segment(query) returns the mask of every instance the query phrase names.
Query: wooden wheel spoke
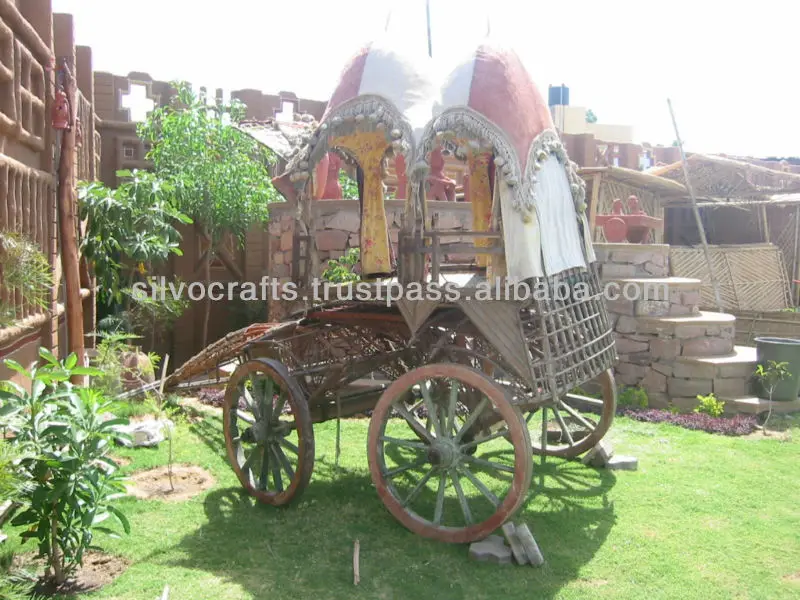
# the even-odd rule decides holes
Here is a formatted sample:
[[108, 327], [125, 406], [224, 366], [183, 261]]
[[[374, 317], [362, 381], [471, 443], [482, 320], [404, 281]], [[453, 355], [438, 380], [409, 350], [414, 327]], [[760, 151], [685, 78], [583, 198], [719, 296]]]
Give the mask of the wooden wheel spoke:
[[273, 480], [276, 489], [281, 493], [285, 490], [284, 489], [281, 472], [281, 463], [277, 455], [276, 455], [274, 446], [270, 445], [269, 450], [272, 455], [274, 460], [271, 463], [271, 468]]
[[434, 441], [429, 431], [425, 428], [422, 425], [412, 413], [401, 404], [395, 403], [393, 407], [404, 419], [412, 429], [420, 437], [430, 442]]
[[462, 451], [468, 449], [475, 447], [479, 445], [493, 440], [502, 437], [508, 436], [509, 432], [507, 426], [487, 436], [475, 439], [471, 441], [460, 446]]
[[514, 467], [491, 461], [468, 455], [464, 458], [478, 465], [493, 469], [510, 473], [514, 473], [515, 470]]
[[578, 421], [587, 428], [588, 432], [591, 433], [595, 429], [597, 425], [588, 420], [582, 415], [573, 408], [567, 404], [561, 401], [561, 405], [567, 413]]
[[240, 395], [245, 401], [250, 411], [256, 419], [260, 418], [260, 408], [256, 406], [256, 402], [250, 392], [247, 388], [244, 380], [240, 384]]
[[567, 426], [557, 408], [554, 406], [552, 409], [555, 417], [570, 446], [576, 445]]
[[[427, 423], [428, 425], [432, 424], [437, 438], [442, 436], [441, 425], [438, 416], [438, 412], [436, 404], [434, 403], [429, 390], [426, 385], [427, 381], [420, 384], [420, 390], [423, 397], [427, 412]], [[427, 426], [425, 430], [430, 431]]]
[[501, 503], [494, 493], [489, 490], [484, 483], [479, 480], [472, 472], [465, 468], [462, 473], [478, 490], [485, 497], [497, 508]]
[[417, 496], [434, 473], [434, 469], [432, 467], [419, 481], [406, 498], [402, 503], [402, 507], [407, 507], [413, 500]]
[[472, 411], [468, 418], [462, 425], [454, 438], [455, 442], [459, 442], [462, 437], [477, 420], [482, 412], [483, 412], [490, 403], [490, 401], [485, 395], [474, 411]]
[[451, 478], [459, 501], [466, 524], [471, 525], [473, 521], [468, 502], [461, 485], [459, 477], [455, 469], [451, 474]]
[[282, 414], [284, 408], [286, 403], [287, 395], [288, 394], [284, 391], [282, 389], [272, 413], [273, 420], [278, 420]]
[[381, 441], [394, 444], [398, 446], [411, 448], [421, 450], [427, 450], [428, 444], [421, 442], [397, 438], [386, 436], [381, 436]]
[[240, 419], [251, 425], [255, 423], [255, 419], [253, 415], [241, 411], [237, 411], [234, 418]]
[[291, 442], [283, 438], [279, 440], [279, 444], [285, 448], [292, 452], [296, 455], [299, 455], [299, 451], [298, 447]]
[[388, 470], [384, 471], [384, 477], [391, 478], [397, 475], [418, 467], [425, 465], [428, 461], [426, 457], [422, 459], [419, 459], [411, 463], [404, 465]]
[[274, 456], [276, 457], [284, 471], [286, 472], [290, 481], [294, 479], [295, 473], [290, 462], [285, 454], [279, 445], [273, 444], [272, 449]]
[[266, 490], [268, 486], [269, 457], [269, 449], [266, 445], [261, 447], [262, 455], [262, 459], [261, 470], [259, 480], [259, 488], [262, 490]]
[[437, 495], [434, 517], [433, 523], [440, 524], [443, 515], [444, 501], [446, 488], [447, 476], [447, 472], [441, 472], [440, 479]]
[[448, 433], [448, 435], [452, 435], [454, 429], [459, 388], [459, 384], [457, 380], [453, 379], [451, 382], [448, 407], [447, 422], [445, 429]]
[[[274, 381], [270, 378], [260, 378], [253, 382], [253, 389], [259, 399], [259, 403], [261, 418], [268, 421], [272, 419], [274, 395]], [[259, 391], [258, 387], [262, 388]]]

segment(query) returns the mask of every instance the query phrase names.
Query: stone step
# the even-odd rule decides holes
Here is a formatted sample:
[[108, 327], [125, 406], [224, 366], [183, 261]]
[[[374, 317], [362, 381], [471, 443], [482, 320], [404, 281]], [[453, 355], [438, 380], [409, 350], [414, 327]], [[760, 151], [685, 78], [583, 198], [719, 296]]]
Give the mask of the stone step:
[[693, 315], [669, 317], [639, 317], [637, 324], [637, 334], [646, 335], [655, 335], [661, 338], [672, 338], [680, 347], [680, 351], [676, 356], [697, 357], [716, 357], [729, 355], [734, 352], [735, 322], [735, 316], [725, 313], [717, 313], [701, 311]]
[[597, 243], [593, 246], [600, 266], [600, 274], [603, 278], [626, 277], [666, 277], [669, 273], [669, 256], [670, 246], [666, 244]]
[[755, 347], [745, 346], [734, 346], [733, 352], [727, 355], [715, 356], [678, 356], [672, 370], [675, 377], [720, 379], [737, 378], [751, 378], [757, 363], [757, 353]]
[[[725, 401], [725, 411], [729, 413], [740, 413], [757, 414], [769, 412], [769, 400], [751, 396], [729, 397], [728, 398], [722, 397], [720, 399]], [[772, 410], [773, 414], [783, 414], [800, 412], [800, 398], [793, 401], [772, 401]]]
[[701, 280], [689, 278], [671, 277], [659, 278], [612, 278], [603, 280], [607, 307], [610, 312], [634, 316], [678, 316], [698, 314], [701, 297]]

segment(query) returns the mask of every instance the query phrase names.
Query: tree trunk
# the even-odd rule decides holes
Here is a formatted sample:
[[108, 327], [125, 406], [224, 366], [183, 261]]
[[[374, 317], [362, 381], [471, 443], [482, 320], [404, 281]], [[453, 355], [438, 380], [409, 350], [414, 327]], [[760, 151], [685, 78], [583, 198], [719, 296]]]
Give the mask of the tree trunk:
[[211, 306], [211, 300], [209, 296], [209, 291], [211, 276], [211, 264], [213, 253], [213, 246], [210, 246], [206, 258], [204, 267], [205, 277], [205, 288], [206, 292], [202, 334], [202, 345], [205, 349], [208, 343], [208, 330], [210, 318]]
[[54, 512], [51, 521], [50, 566], [49, 564], [55, 585], [62, 585], [66, 578], [63, 566], [63, 556], [57, 542], [58, 522], [56, 514], [56, 507], [54, 504], [53, 509]]
[[[77, 355], [79, 365], [85, 366], [85, 360], [82, 300], [80, 294], [80, 270], [77, 235], [78, 228], [77, 211], [77, 201], [75, 191], [75, 169], [77, 98], [75, 81], [67, 65], [64, 65], [64, 90], [68, 98], [70, 109], [70, 127], [63, 132], [58, 173], [58, 217], [61, 240], [61, 259], [65, 282], [65, 307], [68, 336], [68, 351]], [[72, 382], [77, 385], [82, 385], [86, 382], [84, 376], [73, 376]]]

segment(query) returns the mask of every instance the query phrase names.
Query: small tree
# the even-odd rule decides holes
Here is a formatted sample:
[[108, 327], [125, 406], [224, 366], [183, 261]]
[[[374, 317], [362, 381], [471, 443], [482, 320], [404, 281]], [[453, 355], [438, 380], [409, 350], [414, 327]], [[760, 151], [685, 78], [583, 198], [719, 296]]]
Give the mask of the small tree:
[[119, 436], [114, 427], [127, 423], [124, 419], [103, 420], [100, 413], [109, 405], [96, 390], [72, 386], [69, 379], [74, 375], [97, 375], [96, 369], [77, 366], [77, 358], [73, 353], [61, 363], [50, 351], [41, 348], [39, 354], [45, 365], [27, 371], [16, 361], [7, 360], [4, 365], [30, 379], [30, 391], [7, 380], [0, 392], [2, 426], [11, 432], [11, 442], [28, 454], [19, 463], [20, 470], [30, 483], [30, 489], [21, 495], [24, 510], [13, 519], [12, 525], [27, 527], [21, 534], [23, 540], [36, 539], [41, 557], [46, 556], [49, 576], [57, 586], [64, 583], [70, 574], [82, 563], [84, 552], [92, 546], [95, 531], [114, 533], [102, 524], [113, 515], [120, 523], [127, 534], [130, 530], [129, 522], [113, 501], [126, 493], [115, 463], [108, 456], [112, 439]]
[[[176, 83], [177, 95], [169, 106], [156, 108], [139, 128], [139, 135], [152, 146], [147, 158], [153, 161], [153, 174], [169, 185], [162, 190], [172, 205], [195, 220], [208, 245], [203, 255], [203, 262], [206, 286], [210, 284], [210, 266], [214, 257], [224, 254], [222, 247], [227, 235], [232, 235], [242, 244], [248, 229], [255, 224], [265, 222], [268, 217], [268, 204], [278, 199], [278, 193], [272, 185], [269, 169], [276, 160], [271, 152], [235, 127], [246, 117], [245, 106], [239, 102], [207, 104], [205, 97], [194, 93], [186, 83]], [[203, 344], [207, 342], [211, 299], [207, 298], [203, 328]]]
[[788, 369], [788, 362], [779, 362], [768, 360], [766, 366], [762, 364], [757, 365], [754, 375], [761, 382], [769, 397], [769, 406], [768, 413], [763, 426], [764, 435], [767, 435], [767, 424], [771, 416], [773, 405], [773, 394], [779, 382], [792, 376]]

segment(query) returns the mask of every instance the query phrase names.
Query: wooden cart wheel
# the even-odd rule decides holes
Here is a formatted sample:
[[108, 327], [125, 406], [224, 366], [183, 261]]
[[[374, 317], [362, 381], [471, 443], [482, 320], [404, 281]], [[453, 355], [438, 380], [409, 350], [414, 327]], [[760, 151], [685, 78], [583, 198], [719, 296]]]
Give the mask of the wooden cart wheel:
[[226, 387], [223, 418], [224, 433], [229, 461], [242, 486], [261, 502], [272, 505], [285, 505], [302, 492], [308, 484], [313, 470], [314, 454], [314, 437], [311, 419], [306, 400], [297, 383], [282, 364], [272, 359], [258, 358], [244, 362], [236, 368]]
[[574, 458], [588, 451], [604, 437], [612, 424], [616, 411], [617, 397], [613, 371], [609, 369], [600, 374], [593, 382], [599, 386], [603, 399], [574, 394], [567, 394], [532, 411], [525, 413], [525, 419], [529, 429], [533, 452], [538, 455], [554, 456], [564, 458]]
[[[405, 527], [422, 536], [446, 542], [459, 543], [471, 542], [488, 536], [510, 518], [526, 498], [531, 478], [533, 465], [529, 435], [521, 414], [509, 401], [504, 391], [483, 373], [464, 365], [441, 363], [419, 367], [398, 378], [384, 391], [373, 412], [369, 427], [368, 456], [372, 479], [385, 506]], [[408, 391], [417, 390], [426, 409], [424, 418], [407, 405]], [[501, 422], [501, 427], [492, 433], [485, 434], [484, 421]]]

